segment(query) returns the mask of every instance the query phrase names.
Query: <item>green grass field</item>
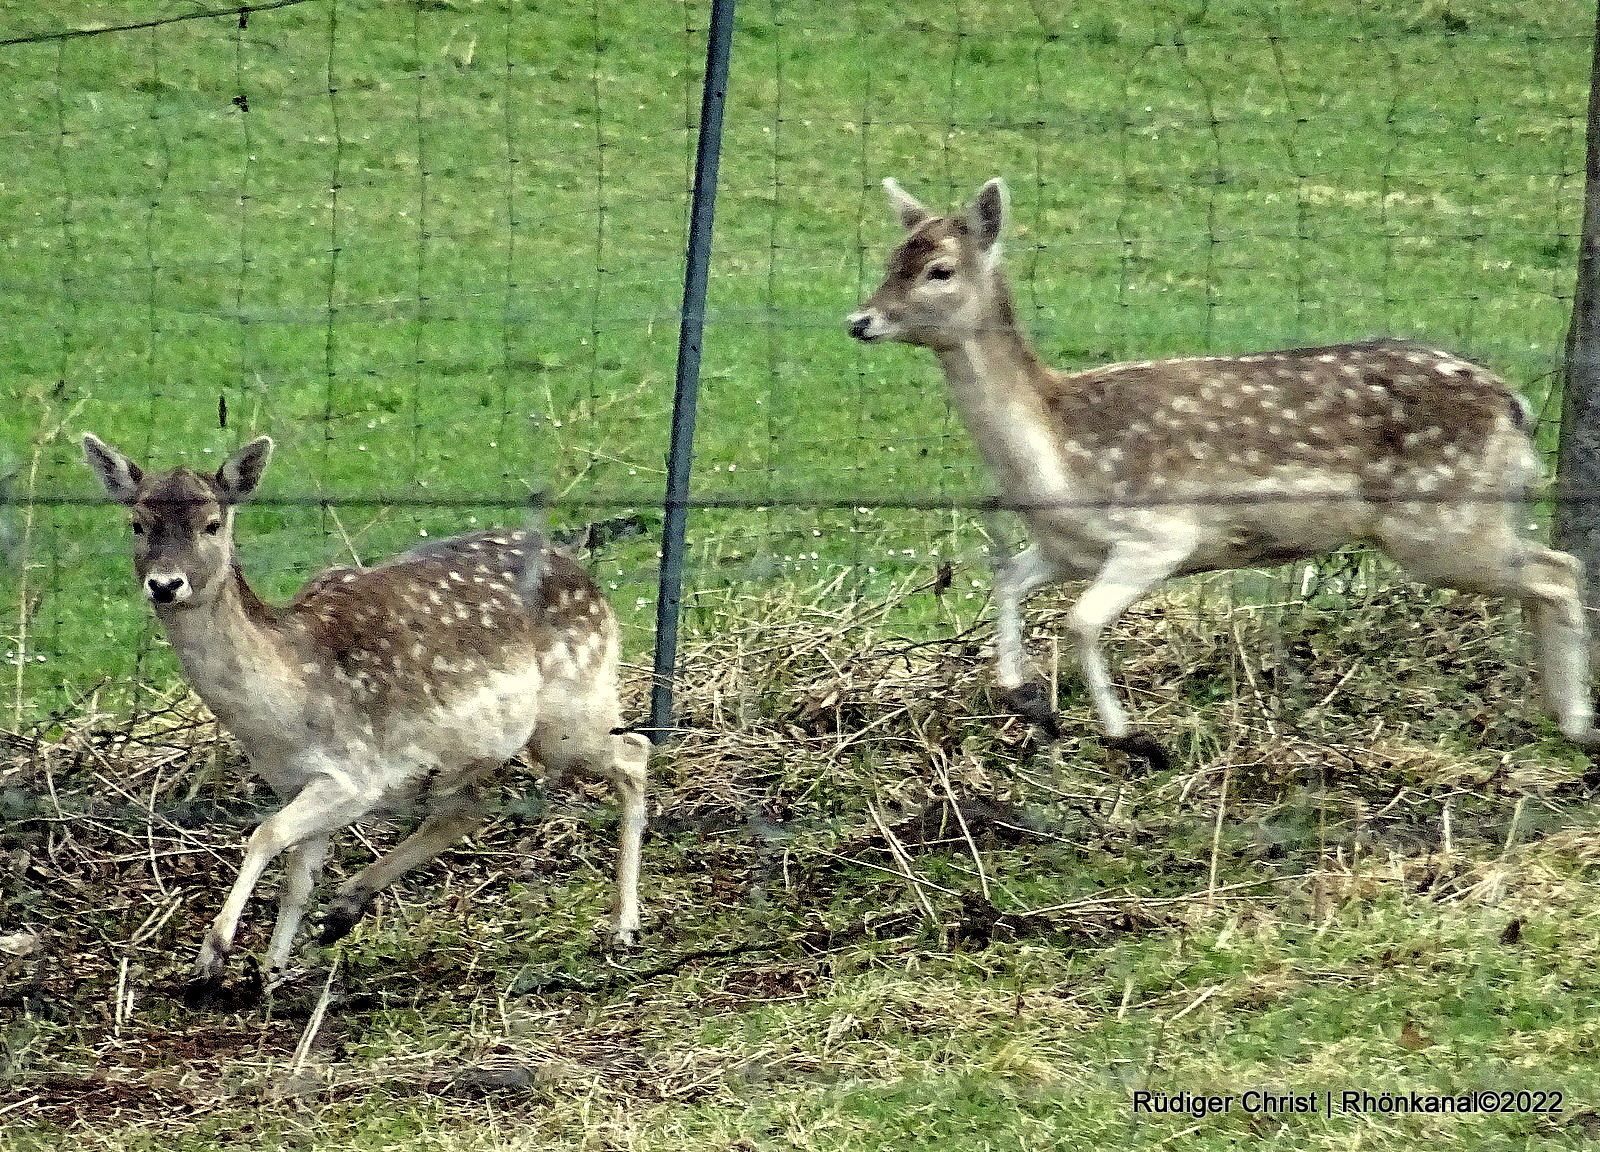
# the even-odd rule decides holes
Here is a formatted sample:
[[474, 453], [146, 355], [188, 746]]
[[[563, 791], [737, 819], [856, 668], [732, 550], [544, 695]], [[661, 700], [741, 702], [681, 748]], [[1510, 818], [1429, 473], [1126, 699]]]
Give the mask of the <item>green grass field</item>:
[[[439, 497], [464, 508], [258, 509], [245, 526], [249, 567], [279, 596], [317, 567], [493, 520], [521, 519], [529, 492], [650, 510], [664, 467], [703, 6], [604, 4], [558, 16], [516, 4], [329, 2], [228, 19], [0, 49], [0, 81], [12, 107], [0, 167], [5, 268], [0, 273], [0, 462], [14, 494], [94, 495], [74, 445], [84, 427], [152, 460], [204, 462], [259, 431], [281, 440], [271, 497]], [[916, 4], [888, 17], [876, 7], [744, 4], [732, 73], [697, 455], [698, 496], [845, 496], [866, 511], [839, 514], [804, 507], [695, 517], [698, 586], [822, 578], [848, 564], [854, 591], [879, 593], [934, 553], [976, 559], [967, 516], [873, 509], [874, 500], [972, 497], [987, 490], [928, 358], [907, 348], [857, 348], [839, 322], [874, 282], [893, 231], [876, 185], [893, 173], [932, 203], [954, 203], [995, 172], [1011, 179], [1016, 227], [1009, 251], [1023, 307], [1051, 359], [1063, 364], [1400, 334], [1456, 346], [1490, 361], [1542, 401], [1565, 326], [1580, 186], [1589, 25], [1581, 4], [1080, 4], [1058, 17], [1026, 3]], [[123, 576], [119, 519], [101, 509], [11, 509], [5, 595], [27, 640], [19, 713], [35, 717], [129, 673], [147, 623]], [[168, 5], [0, 5], [0, 34], [141, 19]], [[649, 622], [655, 548], [642, 539], [602, 560], [632, 618]], [[604, 518], [614, 510], [556, 506], [558, 526]], [[140, 679], [171, 676], [159, 654]]]
[[[1183, 753], [1169, 777], [1128, 781], [1077, 737], [1053, 759], [992, 716], [978, 652], [986, 568], [969, 514], [895, 510], [896, 500], [967, 499], [989, 491], [926, 354], [854, 345], [842, 328], [896, 235], [876, 185], [892, 174], [932, 204], [954, 204], [995, 173], [1012, 184], [1011, 268], [1027, 323], [1058, 365], [1402, 334], [1462, 349], [1503, 371], [1546, 413], [1569, 308], [1581, 197], [1592, 12], [1584, 4], [1473, 0], [807, 4], [744, 0], [735, 35], [694, 492], [772, 502], [762, 510], [695, 513], [685, 697], [694, 732], [658, 762], [658, 828], [648, 847], [651, 936], [640, 956], [607, 960], [593, 944], [612, 816], [600, 799], [515, 802], [484, 837], [404, 888], [339, 954], [344, 1000], [302, 1053], [315, 980], [265, 1009], [195, 1019], [166, 999], [234, 860], [250, 789], [190, 710], [129, 578], [118, 512], [31, 499], [96, 496], [75, 444], [86, 428], [153, 462], [205, 465], [262, 431], [280, 442], [264, 503], [242, 515], [244, 560], [264, 593], [283, 598], [312, 570], [488, 523], [522, 522], [537, 491], [560, 529], [626, 513], [654, 526], [666, 444], [706, 4], [523, 5], [503, 0], [317, 0], [277, 11], [0, 48], [0, 475], [9, 760], [0, 781], [0, 933], [48, 931], [45, 959], [0, 960], [0, 978], [36, 989], [30, 1013], [7, 999], [0, 1147], [603, 1148], [1236, 1148], [1586, 1147], [1597, 1120], [1594, 812], [1567, 787], [1587, 766], [1538, 722], [1511, 626], [1476, 601], [1325, 580], [1308, 607], [1298, 579], [1241, 584], [1267, 608], [1234, 608], [1198, 584], [1119, 631], [1134, 699]], [[1568, 1092], [1561, 1116], [1143, 1119], [1129, 1113], [1135, 1088], [1235, 1091], [1269, 1085], [1448, 1090], [1527, 1086]], [[657, 544], [646, 532], [589, 557], [622, 609], [635, 665], [649, 652]], [[0, 3], [0, 39], [176, 14], [175, 2]], [[999, 805], [1029, 827], [893, 849], [893, 829], [953, 795]], [[1069, 680], [1061, 694], [1074, 733], [1090, 731], [1087, 704]], [[942, 598], [924, 588], [947, 560], [956, 582]], [[189, 811], [231, 814], [209, 831], [186, 826]]]

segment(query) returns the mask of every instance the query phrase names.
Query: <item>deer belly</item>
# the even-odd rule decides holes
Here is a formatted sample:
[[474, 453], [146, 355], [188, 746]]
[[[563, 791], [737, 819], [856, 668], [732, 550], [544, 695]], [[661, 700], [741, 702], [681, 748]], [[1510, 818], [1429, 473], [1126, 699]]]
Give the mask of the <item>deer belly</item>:
[[1186, 570], [1195, 571], [1244, 567], [1267, 567], [1314, 558], [1369, 536], [1364, 517], [1348, 505], [1341, 507], [1333, 501], [1317, 501], [1317, 507], [1285, 506], [1268, 512], [1258, 508], [1249, 516], [1211, 525], [1201, 535], [1201, 542]]
[[508, 760], [524, 748], [536, 726], [542, 677], [535, 666], [494, 673], [477, 682], [475, 686], [447, 696], [407, 723], [406, 743], [416, 748], [424, 757], [444, 762], [471, 759]]

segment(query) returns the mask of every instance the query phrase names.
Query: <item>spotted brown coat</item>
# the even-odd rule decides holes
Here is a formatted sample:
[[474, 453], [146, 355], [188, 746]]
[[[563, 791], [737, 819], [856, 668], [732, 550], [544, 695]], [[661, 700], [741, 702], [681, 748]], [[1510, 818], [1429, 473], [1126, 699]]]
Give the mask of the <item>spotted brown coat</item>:
[[1173, 575], [1269, 564], [1311, 557], [1353, 542], [1376, 545], [1419, 580], [1516, 597], [1534, 622], [1545, 699], [1566, 737], [1586, 745], [1600, 743], [1589, 695], [1588, 636], [1578, 591], [1583, 573], [1575, 558], [1523, 538], [1516, 523], [1537, 468], [1524, 403], [1501, 378], [1463, 357], [1413, 343], [1377, 341], [1239, 355], [1141, 361], [1062, 373], [1045, 366], [1020, 330], [1000, 259], [1006, 195], [1001, 180], [990, 181], [960, 217], [936, 217], [891, 180], [884, 183], [906, 235], [890, 256], [884, 282], [850, 319], [851, 334], [866, 342], [894, 340], [930, 348], [941, 363], [953, 401], [1007, 504], [1025, 521], [1033, 545], [998, 567], [997, 679], [1016, 709], [1052, 733], [1059, 731], [1053, 704], [1026, 668], [1021, 607], [1029, 593], [1052, 581], [1081, 578], [1091, 582], [1069, 615], [1079, 664], [1110, 742], [1162, 765], [1166, 755], [1152, 738], [1132, 731], [1112, 685], [1101, 642], [1103, 629], [1146, 592]]
[[620, 725], [618, 624], [608, 602], [580, 566], [532, 533], [492, 530], [426, 545], [369, 569], [335, 568], [314, 577], [286, 607], [268, 606], [253, 592], [237, 562], [232, 535], [236, 508], [258, 485], [273, 446], [266, 437], [245, 446], [211, 476], [183, 468], [151, 476], [100, 439], [84, 435], [85, 456], [111, 497], [127, 507], [134, 532], [134, 568], [192, 688], [239, 742], [251, 764], [287, 801], [251, 835], [241, 870], [201, 949], [195, 993], [201, 1000], [215, 993], [246, 902], [269, 861], [287, 852], [288, 870], [266, 961], [274, 974], [287, 966], [298, 924], [334, 833], [368, 815], [419, 805], [423, 822], [401, 845], [340, 886], [328, 909], [321, 938], [327, 943], [349, 931], [378, 890], [459, 840], [484, 819], [479, 787], [525, 748], [554, 777], [574, 771], [600, 775], [619, 788], [623, 808], [617, 865], [614, 939], [630, 943], [639, 931], [637, 887], [645, 809], [647, 742]]

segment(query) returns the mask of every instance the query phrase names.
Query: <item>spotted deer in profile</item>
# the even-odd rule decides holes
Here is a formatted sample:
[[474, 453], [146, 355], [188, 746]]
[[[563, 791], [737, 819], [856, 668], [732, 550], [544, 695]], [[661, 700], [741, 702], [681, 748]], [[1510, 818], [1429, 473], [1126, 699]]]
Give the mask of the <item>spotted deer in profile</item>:
[[193, 690], [240, 743], [252, 768], [287, 801], [250, 836], [242, 867], [201, 948], [190, 1000], [203, 1003], [217, 992], [244, 907], [268, 862], [285, 853], [288, 865], [266, 961], [269, 975], [279, 977], [287, 967], [300, 920], [334, 833], [370, 815], [420, 807], [423, 819], [413, 835], [339, 887], [327, 910], [320, 941], [329, 943], [349, 932], [378, 891], [468, 835], [485, 817], [479, 788], [525, 748], [555, 777], [574, 770], [608, 779], [623, 799], [612, 936], [618, 944], [633, 943], [640, 929], [637, 889], [645, 811], [647, 741], [622, 728], [618, 693], [619, 629], [610, 605], [578, 564], [532, 533], [493, 530], [431, 543], [369, 569], [334, 568], [311, 579], [285, 608], [263, 604], [242, 575], [233, 541], [235, 509], [258, 487], [273, 445], [265, 436], [246, 445], [210, 476], [186, 468], [150, 475], [94, 435], [83, 436], [84, 455], [110, 496], [130, 512], [136, 574]]
[[1051, 581], [1090, 580], [1069, 616], [1076, 656], [1108, 742], [1161, 767], [1168, 762], [1160, 743], [1131, 727], [1113, 689], [1101, 641], [1102, 631], [1139, 598], [1171, 576], [1305, 560], [1352, 542], [1376, 545], [1416, 579], [1465, 590], [1503, 594], [1521, 602], [1533, 622], [1544, 697], [1565, 736], [1582, 745], [1600, 744], [1589, 693], [1588, 646], [1578, 560], [1523, 538], [1516, 522], [1537, 469], [1524, 402], [1502, 379], [1464, 358], [1410, 343], [1379, 341], [1248, 354], [1120, 363], [1067, 374], [1044, 365], [1020, 329], [1000, 258], [1007, 199], [1003, 182], [989, 181], [961, 216], [936, 217], [890, 179], [884, 185], [906, 236], [889, 258], [885, 281], [848, 321], [852, 336], [867, 342], [893, 340], [929, 348], [941, 363], [953, 400], [997, 486], [1002, 505], [1018, 511], [1032, 545], [997, 567], [997, 680], [1011, 707], [1052, 735], [1060, 734], [1053, 701], [1026, 668], [1022, 613], [1025, 597]]

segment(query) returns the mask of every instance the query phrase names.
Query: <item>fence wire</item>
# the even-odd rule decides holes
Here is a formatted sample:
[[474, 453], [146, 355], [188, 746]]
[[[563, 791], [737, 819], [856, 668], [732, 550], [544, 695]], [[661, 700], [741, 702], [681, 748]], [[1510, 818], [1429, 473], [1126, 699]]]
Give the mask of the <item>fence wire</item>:
[[[140, 708], [174, 675], [128, 585], [117, 518], [96, 503], [74, 442], [88, 428], [150, 463], [204, 465], [261, 431], [280, 443], [267, 494], [240, 527], [247, 568], [276, 599], [327, 563], [382, 559], [420, 539], [543, 514], [586, 554], [623, 612], [632, 656], [648, 651], [682, 269], [709, 3], [638, 5], [605, 0], [540, 12], [514, 2], [284, 0], [217, 11], [160, 10], [116, 28], [92, 27], [89, 3], [0, 17], [0, 84], [15, 112], [0, 149], [0, 355], [4, 355], [5, 591], [16, 720], [75, 707], [94, 688]], [[1460, 350], [1514, 380], [1541, 413], [1541, 447], [1554, 446], [1552, 389], [1569, 312], [1581, 196], [1591, 12], [1565, 0], [1525, 12], [1484, 5], [1038, 4], [929, 0], [900, 7], [743, 0], [735, 30], [690, 517], [689, 626], [720, 627], [747, 595], [812, 586], [837, 599], [883, 596], [946, 564], [977, 609], [989, 559], [978, 524], [991, 489], [924, 353], [851, 343], [841, 320], [873, 286], [895, 234], [878, 183], [894, 175], [932, 207], [959, 205], [990, 175], [1006, 175], [1013, 193], [1008, 259], [1025, 323], [1053, 366], [1249, 351], [1397, 334]], [[1306, 577], [1292, 572], [1273, 586], [1251, 575], [1228, 585], [1238, 595], [1279, 603]], [[903, 622], [907, 633], [947, 623], [935, 613]]]

